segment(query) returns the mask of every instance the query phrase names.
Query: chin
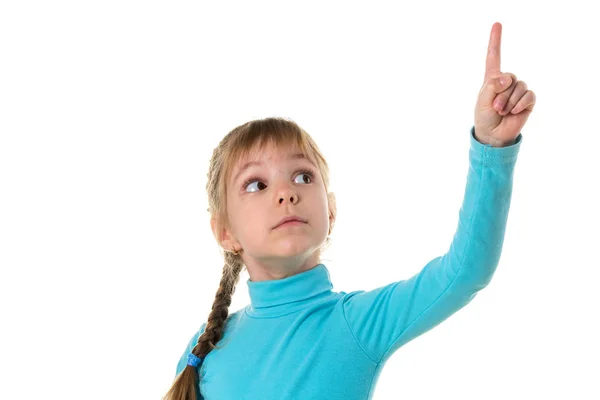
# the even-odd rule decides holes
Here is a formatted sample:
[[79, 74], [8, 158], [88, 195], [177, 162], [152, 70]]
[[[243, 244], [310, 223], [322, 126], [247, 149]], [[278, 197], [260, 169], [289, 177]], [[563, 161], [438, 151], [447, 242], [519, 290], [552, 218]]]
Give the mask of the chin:
[[313, 252], [318, 246], [313, 243], [306, 242], [305, 240], [293, 239], [283, 240], [273, 246], [272, 251], [276, 251], [279, 255], [286, 256], [295, 256], [305, 254], [309, 254]]

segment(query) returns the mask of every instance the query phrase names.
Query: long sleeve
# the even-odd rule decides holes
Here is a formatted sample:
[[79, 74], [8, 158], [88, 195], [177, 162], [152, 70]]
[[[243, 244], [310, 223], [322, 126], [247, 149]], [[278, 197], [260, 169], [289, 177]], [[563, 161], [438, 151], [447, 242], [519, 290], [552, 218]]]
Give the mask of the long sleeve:
[[504, 238], [512, 191], [513, 172], [522, 139], [521, 133], [512, 146], [497, 148], [482, 144], [474, 138], [474, 125], [470, 131], [469, 166], [463, 203], [459, 213], [458, 226], [447, 253], [428, 262], [421, 271], [409, 279], [403, 280], [369, 291], [358, 291], [347, 294], [343, 304], [344, 316], [350, 330], [365, 353], [376, 363], [383, 363], [401, 346], [436, 326], [469, 303], [490, 281], [499, 262]]

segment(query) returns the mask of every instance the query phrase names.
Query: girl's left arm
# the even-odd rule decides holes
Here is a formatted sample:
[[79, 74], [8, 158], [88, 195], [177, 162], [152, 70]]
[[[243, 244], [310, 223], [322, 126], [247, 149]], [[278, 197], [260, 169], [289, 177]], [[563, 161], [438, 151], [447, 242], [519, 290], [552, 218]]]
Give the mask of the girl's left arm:
[[447, 253], [428, 262], [421, 271], [409, 279], [400, 281], [369, 291], [357, 291], [346, 294], [342, 302], [343, 313], [350, 331], [366, 354], [377, 363], [383, 362], [395, 351], [407, 342], [431, 329], [468, 304], [480, 290], [488, 285], [499, 263], [511, 199], [514, 168], [523, 136], [518, 134], [514, 144], [504, 147], [494, 147], [480, 142], [475, 138], [474, 125], [470, 131], [469, 167], [463, 204], [460, 210], [457, 230]]

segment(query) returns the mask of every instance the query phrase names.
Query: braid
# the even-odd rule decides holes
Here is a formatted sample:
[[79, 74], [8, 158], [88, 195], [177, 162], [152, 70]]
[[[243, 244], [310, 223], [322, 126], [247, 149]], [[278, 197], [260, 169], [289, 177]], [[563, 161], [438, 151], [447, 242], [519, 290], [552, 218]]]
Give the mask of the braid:
[[212, 349], [216, 348], [216, 345], [222, 337], [224, 329], [225, 322], [229, 314], [229, 307], [237, 284], [240, 278], [240, 273], [244, 264], [241, 259], [236, 253], [226, 252], [225, 257], [226, 262], [223, 269], [223, 275], [212, 306], [212, 310], [208, 318], [204, 333], [199, 337], [197, 345], [193, 348], [193, 353], [199, 357], [204, 358]]
[[[211, 313], [209, 314], [207, 323], [204, 331], [199, 337], [196, 346], [192, 349], [192, 353], [200, 358], [204, 359], [207, 354], [215, 348], [217, 348], [216, 344], [220, 341], [223, 335], [226, 320], [229, 314], [229, 307], [244, 264], [238, 253], [225, 252], [225, 261], [222, 278], [214, 300]], [[172, 387], [165, 395], [162, 400], [196, 400], [200, 398], [199, 387], [199, 369], [188, 364], [176, 379]]]

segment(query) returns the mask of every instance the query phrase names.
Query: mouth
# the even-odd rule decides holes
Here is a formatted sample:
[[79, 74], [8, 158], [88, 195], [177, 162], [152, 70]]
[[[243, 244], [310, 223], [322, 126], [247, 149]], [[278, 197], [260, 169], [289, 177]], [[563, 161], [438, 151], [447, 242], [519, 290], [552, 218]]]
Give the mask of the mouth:
[[287, 221], [275, 227], [275, 229], [289, 227], [297, 226], [306, 224], [305, 222], [298, 220], [289, 220], [291, 221]]

